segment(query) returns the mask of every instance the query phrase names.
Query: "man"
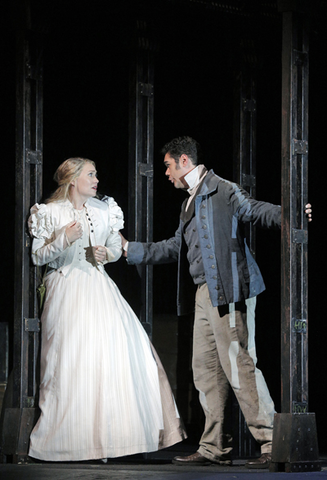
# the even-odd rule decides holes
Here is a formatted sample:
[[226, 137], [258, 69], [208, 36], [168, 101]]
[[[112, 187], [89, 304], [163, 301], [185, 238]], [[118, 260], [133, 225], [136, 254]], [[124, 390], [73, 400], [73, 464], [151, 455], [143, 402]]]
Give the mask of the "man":
[[[281, 207], [255, 200], [238, 185], [219, 177], [212, 170], [208, 172], [204, 165], [197, 165], [200, 152], [200, 145], [190, 137], [179, 137], [166, 144], [162, 150], [167, 176], [174, 186], [188, 191], [189, 196], [182, 205], [179, 226], [173, 238], [154, 243], [127, 242], [122, 236], [123, 247], [129, 264], [155, 264], [178, 261], [178, 315], [189, 313], [194, 306], [194, 300], [190, 295], [189, 279], [198, 287], [196, 292], [192, 366], [195, 384], [205, 416], [205, 428], [199, 443], [199, 450], [190, 456], [174, 458], [173, 463], [180, 465], [206, 465], [213, 462], [223, 465], [231, 465], [232, 438], [226, 427], [225, 412], [230, 389], [232, 387], [251, 433], [261, 446], [261, 457], [246, 463], [247, 468], [268, 468], [271, 458], [274, 405], [262, 374], [256, 367], [256, 357], [254, 335], [254, 317], [256, 298], [265, 288], [259, 268], [249, 250], [244, 236], [243, 223], [250, 222], [268, 228], [279, 228], [281, 221]], [[306, 213], [311, 222], [311, 206], [307, 204]]]

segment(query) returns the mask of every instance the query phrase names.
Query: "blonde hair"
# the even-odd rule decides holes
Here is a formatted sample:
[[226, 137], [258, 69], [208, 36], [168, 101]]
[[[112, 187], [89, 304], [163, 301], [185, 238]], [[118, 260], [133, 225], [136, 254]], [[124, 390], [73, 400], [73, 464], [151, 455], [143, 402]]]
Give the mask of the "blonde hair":
[[69, 199], [70, 193], [71, 184], [75, 179], [79, 177], [85, 165], [88, 163], [92, 164], [95, 168], [95, 164], [93, 161], [86, 158], [74, 157], [66, 160], [59, 166], [54, 175], [54, 180], [58, 183], [58, 187], [54, 193], [44, 202], [47, 203], [58, 201], [63, 201]]

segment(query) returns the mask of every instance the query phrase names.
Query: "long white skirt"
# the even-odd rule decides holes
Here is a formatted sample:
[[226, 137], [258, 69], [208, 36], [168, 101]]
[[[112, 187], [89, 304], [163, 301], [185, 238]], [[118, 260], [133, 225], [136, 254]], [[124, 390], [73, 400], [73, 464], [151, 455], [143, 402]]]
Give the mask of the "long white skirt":
[[71, 461], [114, 457], [158, 450], [178, 442], [186, 438], [167, 378], [160, 362], [140, 322], [111, 279], [93, 267], [86, 270], [73, 269], [67, 279], [56, 270], [46, 278], [47, 295], [42, 318], [41, 375], [39, 404], [41, 415], [31, 435], [29, 455], [42, 460], [55, 461]]

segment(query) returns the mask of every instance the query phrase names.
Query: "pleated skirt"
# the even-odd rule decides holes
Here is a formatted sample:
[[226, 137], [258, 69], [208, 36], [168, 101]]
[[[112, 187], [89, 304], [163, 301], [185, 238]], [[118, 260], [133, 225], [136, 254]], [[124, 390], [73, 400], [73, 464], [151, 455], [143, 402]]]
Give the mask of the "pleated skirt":
[[109, 276], [93, 267], [84, 269], [73, 269], [67, 277], [55, 270], [46, 279], [47, 293], [42, 318], [41, 371], [39, 404], [41, 415], [31, 434], [29, 455], [38, 459], [52, 461], [72, 461], [116, 457], [144, 452], [150, 452], [175, 444], [186, 437], [166, 375], [159, 359], [140, 322]]

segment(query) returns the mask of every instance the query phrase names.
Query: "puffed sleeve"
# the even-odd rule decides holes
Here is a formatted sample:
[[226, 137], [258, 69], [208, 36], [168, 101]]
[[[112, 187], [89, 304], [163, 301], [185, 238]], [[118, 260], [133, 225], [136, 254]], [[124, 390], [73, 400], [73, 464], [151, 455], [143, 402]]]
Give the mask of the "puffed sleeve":
[[33, 239], [32, 248], [32, 260], [35, 265], [44, 265], [51, 262], [61, 255], [64, 250], [68, 247], [68, 244], [64, 229], [58, 232], [58, 236], [54, 234], [54, 229], [48, 205], [42, 204], [36, 204], [30, 210], [31, 215], [28, 220], [29, 233]]
[[106, 197], [101, 200], [108, 204], [109, 214], [110, 235], [107, 238], [105, 245], [107, 250], [107, 262], [115, 262], [121, 257], [122, 253], [122, 247], [121, 238], [118, 232], [124, 227], [124, 217], [122, 209], [118, 205], [112, 197]]

